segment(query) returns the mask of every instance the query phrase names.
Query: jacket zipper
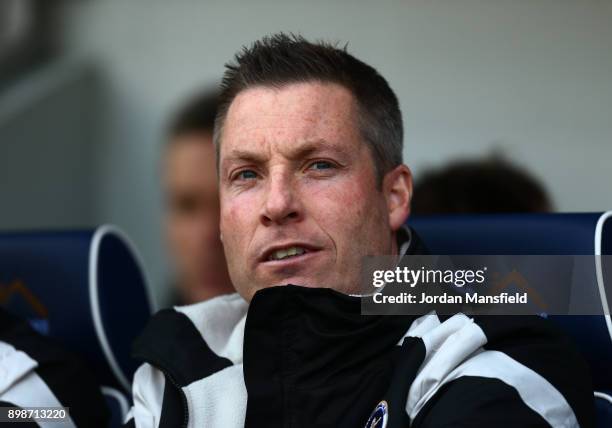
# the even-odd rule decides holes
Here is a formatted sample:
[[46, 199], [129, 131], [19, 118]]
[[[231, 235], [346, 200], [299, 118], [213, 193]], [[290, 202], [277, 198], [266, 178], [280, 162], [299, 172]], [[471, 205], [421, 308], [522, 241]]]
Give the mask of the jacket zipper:
[[[160, 370], [164, 375], [165, 379], [168, 379], [173, 386], [178, 390], [180, 394], [183, 407], [183, 421], [180, 428], [187, 428], [188, 424], [189, 417], [188, 406], [186, 396], [184, 392], [178, 383], [174, 379], [165, 369], [161, 368], [162, 365], [156, 362], [149, 358], [143, 358], [143, 361], [151, 365], [158, 370]], [[163, 408], [163, 402], [162, 405]]]
[[159, 369], [172, 384], [176, 388], [177, 388], [180, 394], [183, 407], [183, 420], [181, 428], [187, 428], [189, 416], [188, 411], [188, 406], [186, 396], [183, 390], [173, 378], [169, 374], [169, 373], [162, 369]]

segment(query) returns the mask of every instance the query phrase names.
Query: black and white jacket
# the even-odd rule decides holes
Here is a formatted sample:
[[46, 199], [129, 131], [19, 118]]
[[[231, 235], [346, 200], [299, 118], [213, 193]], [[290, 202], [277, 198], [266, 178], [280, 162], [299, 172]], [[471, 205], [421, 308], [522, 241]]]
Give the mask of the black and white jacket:
[[0, 308], [0, 407], [43, 407], [48, 408], [69, 407], [69, 417], [61, 422], [44, 421], [14, 424], [23, 428], [33, 426], [66, 428], [83, 427], [92, 428], [107, 427], [110, 415], [96, 380], [80, 359], [65, 350], [50, 338], [38, 334], [24, 321]]
[[[499, 316], [468, 317], [460, 313], [447, 318], [431, 314], [423, 316], [361, 316], [359, 298], [343, 295], [333, 290], [285, 286], [258, 291], [249, 306], [238, 294], [222, 296], [199, 304], [164, 310], [155, 315], [134, 347], [134, 356], [145, 362], [136, 373], [133, 386], [134, 404], [127, 425], [139, 427], [264, 427], [268, 428], [335, 427], [399, 428], [414, 427], [590, 427], [594, 425], [592, 390], [588, 368], [567, 338], [540, 317]], [[407, 253], [419, 251], [413, 238]]]

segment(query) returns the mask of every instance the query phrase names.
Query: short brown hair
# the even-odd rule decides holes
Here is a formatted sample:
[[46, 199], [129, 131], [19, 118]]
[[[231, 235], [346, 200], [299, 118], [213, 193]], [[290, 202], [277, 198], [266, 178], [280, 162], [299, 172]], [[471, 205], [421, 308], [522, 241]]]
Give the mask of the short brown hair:
[[398, 99], [384, 78], [372, 67], [349, 54], [346, 49], [326, 42], [311, 43], [301, 36], [291, 34], [279, 33], [260, 39], [248, 47], [244, 47], [235, 57], [234, 62], [226, 64], [226, 71], [222, 80], [220, 102], [215, 125], [214, 141], [217, 154], [217, 165], [219, 160], [220, 142], [224, 121], [231, 103], [239, 93], [248, 88], [256, 86], [282, 87], [286, 84], [315, 81], [335, 83], [348, 89], [356, 99], [359, 112], [359, 124], [361, 133], [372, 154], [379, 183], [387, 172], [402, 163], [403, 139], [403, 125]]

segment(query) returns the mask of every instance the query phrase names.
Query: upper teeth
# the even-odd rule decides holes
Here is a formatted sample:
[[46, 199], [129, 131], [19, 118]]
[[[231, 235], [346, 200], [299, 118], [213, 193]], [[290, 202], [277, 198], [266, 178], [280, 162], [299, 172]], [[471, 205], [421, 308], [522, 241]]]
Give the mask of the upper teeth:
[[301, 255], [305, 253], [307, 251], [303, 248], [299, 247], [292, 247], [285, 249], [277, 250], [270, 255], [269, 260], [279, 260], [292, 256]]

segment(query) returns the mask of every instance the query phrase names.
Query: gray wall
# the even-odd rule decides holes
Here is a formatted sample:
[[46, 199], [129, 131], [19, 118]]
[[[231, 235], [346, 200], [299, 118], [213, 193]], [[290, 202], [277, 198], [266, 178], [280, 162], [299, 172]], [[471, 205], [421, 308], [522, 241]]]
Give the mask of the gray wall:
[[479, 155], [495, 147], [503, 149], [510, 158], [529, 168], [547, 184], [560, 211], [588, 211], [612, 209], [609, 162], [612, 158], [612, 2], [601, 0], [534, 0], [360, 1], [317, 1], [299, 2], [261, 0], [254, 2], [73, 1], [64, 3], [64, 40], [68, 56], [92, 60], [103, 77], [105, 100], [99, 115], [99, 148], [95, 157], [93, 220], [116, 223], [130, 234], [141, 251], [155, 285], [160, 290], [168, 271], [160, 231], [160, 196], [158, 192], [158, 158], [163, 126], [179, 100], [195, 88], [221, 76], [222, 66], [240, 46], [263, 35], [280, 30], [299, 32], [310, 37], [349, 42], [350, 51], [380, 69], [400, 96], [406, 128], [405, 159], [417, 174], [427, 166], [440, 164], [458, 156]]
[[93, 155], [95, 140], [93, 116], [96, 100], [96, 76], [83, 63], [53, 63], [31, 75], [25, 76], [8, 89], [0, 93], [0, 230], [12, 229], [67, 228], [88, 226], [94, 224], [94, 205], [95, 195], [92, 191], [95, 165]]

